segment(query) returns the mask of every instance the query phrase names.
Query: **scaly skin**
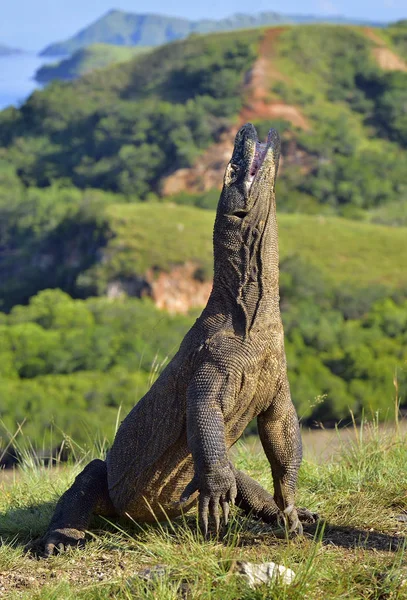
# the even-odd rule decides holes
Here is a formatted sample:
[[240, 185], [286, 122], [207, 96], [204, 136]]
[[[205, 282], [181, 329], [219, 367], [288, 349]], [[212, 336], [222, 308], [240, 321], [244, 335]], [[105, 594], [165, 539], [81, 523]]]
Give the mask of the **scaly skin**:
[[[122, 422], [105, 462], [97, 460], [90, 463], [60, 500], [47, 532], [39, 545], [45, 556], [71, 545], [82, 544], [92, 513], [111, 516], [127, 514], [136, 521], [151, 521], [176, 516], [190, 508], [199, 496], [199, 517], [204, 534], [208, 532], [208, 515], [213, 517], [217, 531], [220, 523], [219, 507], [226, 523], [230, 504], [235, 501], [242, 509], [270, 523], [285, 522], [291, 531], [303, 531], [294, 502], [297, 475], [302, 453], [298, 420], [290, 396], [284, 347], [284, 336], [279, 307], [279, 277], [278, 241], [274, 187], [279, 157], [279, 137], [275, 130], [270, 131], [266, 145], [258, 145], [255, 128], [247, 123], [238, 131], [232, 158], [226, 169], [214, 227], [214, 284], [206, 308], [185, 337], [178, 352], [148, 392]], [[274, 497], [246, 475], [236, 470], [228, 457], [228, 450], [241, 435], [249, 422], [256, 416], [258, 420], [260, 438], [271, 467], [274, 483]], [[303, 508], [300, 515], [303, 520], [313, 520], [313, 515]]]

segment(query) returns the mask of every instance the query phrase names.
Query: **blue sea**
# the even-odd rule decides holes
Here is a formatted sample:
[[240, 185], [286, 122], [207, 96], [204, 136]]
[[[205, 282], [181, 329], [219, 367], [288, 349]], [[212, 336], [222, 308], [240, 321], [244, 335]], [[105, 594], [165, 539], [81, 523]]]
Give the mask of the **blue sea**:
[[0, 111], [10, 105], [19, 106], [35, 89], [43, 87], [35, 81], [34, 76], [37, 69], [46, 63], [55, 62], [56, 59], [44, 58], [34, 54], [26, 53], [7, 56], [0, 56]]

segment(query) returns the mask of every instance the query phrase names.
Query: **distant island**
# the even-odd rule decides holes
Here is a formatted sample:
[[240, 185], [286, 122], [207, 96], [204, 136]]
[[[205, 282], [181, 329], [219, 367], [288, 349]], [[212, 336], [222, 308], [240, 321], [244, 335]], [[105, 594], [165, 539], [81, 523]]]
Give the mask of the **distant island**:
[[18, 54], [23, 54], [24, 52], [23, 50], [14, 48], [11, 48], [7, 46], [0, 44], [0, 57], [5, 56], [15, 55]]
[[54, 43], [48, 46], [41, 52], [41, 56], [64, 56], [71, 55], [78, 50], [95, 43], [101, 43], [122, 46], [156, 46], [176, 40], [185, 38], [194, 33], [205, 33], [234, 30], [264, 26], [294, 23], [327, 23], [378, 26], [384, 26], [383, 23], [350, 19], [339, 16], [333, 16], [319, 17], [311, 15], [287, 15], [274, 12], [261, 12], [256, 15], [236, 14], [222, 20], [207, 20], [192, 21], [182, 18], [153, 14], [137, 14], [116, 10], [112, 10], [67, 40]]
[[72, 56], [52, 64], [47, 64], [38, 69], [35, 75], [36, 81], [42, 84], [46, 84], [55, 79], [64, 80], [72, 80], [97, 69], [129, 60], [137, 54], [140, 54], [149, 50], [149, 48], [141, 47], [114, 46], [107, 44], [93, 44], [85, 48], [82, 48], [74, 52]]

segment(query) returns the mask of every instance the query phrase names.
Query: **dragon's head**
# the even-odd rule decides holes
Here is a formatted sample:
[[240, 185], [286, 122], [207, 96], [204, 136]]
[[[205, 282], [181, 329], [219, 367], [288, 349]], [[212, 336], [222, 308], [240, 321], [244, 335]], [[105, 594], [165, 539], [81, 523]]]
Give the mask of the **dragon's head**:
[[[241, 127], [236, 136], [232, 157], [226, 168], [223, 188], [218, 207], [218, 213], [232, 220], [243, 219], [250, 215], [253, 208], [258, 204], [258, 199], [263, 205], [267, 205], [270, 197], [274, 192], [274, 188], [278, 167], [280, 151], [280, 139], [276, 129], [270, 129], [266, 143], [259, 142], [256, 129], [250, 122]], [[268, 209], [268, 206], [263, 206], [262, 209]]]

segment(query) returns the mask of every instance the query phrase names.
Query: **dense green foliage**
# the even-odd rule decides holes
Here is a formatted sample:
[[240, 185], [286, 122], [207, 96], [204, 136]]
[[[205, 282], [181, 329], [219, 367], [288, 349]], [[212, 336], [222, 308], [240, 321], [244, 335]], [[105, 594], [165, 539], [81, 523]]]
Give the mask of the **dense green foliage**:
[[[120, 405], [126, 413], [144, 393], [155, 374], [155, 370], [172, 354], [190, 324], [191, 318], [170, 316], [157, 310], [148, 302], [133, 300], [111, 302], [105, 299], [73, 300], [66, 294], [58, 290], [48, 290], [34, 296], [27, 307], [16, 306], [8, 316], [0, 313], [0, 391], [1, 401], [0, 418], [9, 430], [14, 430], [17, 424], [27, 420], [25, 430], [38, 446], [44, 437], [49, 444], [52, 435], [54, 443], [62, 439], [62, 431], [83, 442], [91, 431], [112, 437], [115, 421]], [[55, 432], [50, 431], [51, 423], [55, 423]]]
[[292, 256], [282, 263], [281, 293], [286, 339], [286, 347], [292, 394], [300, 416], [314, 420], [330, 421], [347, 418], [350, 409], [357, 415], [379, 411], [381, 419], [393, 416], [397, 381], [401, 403], [407, 403], [407, 312], [406, 289], [392, 294], [384, 285], [373, 285], [366, 287], [349, 284], [344, 288], [330, 287], [319, 271], [311, 267], [301, 258]]
[[[283, 171], [282, 182], [292, 210], [301, 210], [305, 200], [305, 210], [316, 210], [315, 201], [326, 210], [354, 216], [360, 208], [371, 208], [393, 202], [407, 202], [407, 156], [405, 151], [407, 140], [405, 105], [407, 101], [407, 73], [401, 71], [383, 72], [377, 67], [372, 51], [375, 44], [359, 30], [340, 27], [313, 27], [304, 28], [289, 28], [280, 36], [279, 69], [291, 78], [289, 82], [283, 81], [274, 84], [273, 92], [287, 102], [299, 105], [312, 125], [310, 131], [285, 131], [283, 147], [287, 150], [294, 143], [298, 150], [306, 153], [305, 166], [290, 165]], [[304, 178], [304, 168], [308, 174]]]
[[114, 196], [98, 190], [89, 191], [52, 187], [43, 190], [32, 188], [26, 189], [16, 184], [12, 171], [0, 168], [0, 212], [0, 309], [8, 310], [16, 303], [27, 302], [29, 298], [39, 290], [48, 287], [60, 287], [71, 293], [74, 292], [76, 278], [85, 268], [89, 268], [95, 261], [97, 251], [104, 245], [107, 233], [103, 211], [103, 205], [118, 200], [118, 195]]
[[[184, 334], [193, 321], [192, 317], [172, 317], [155, 309], [150, 302], [133, 299], [114, 301], [104, 299], [73, 300], [60, 290], [46, 290], [31, 299], [28, 306], [15, 306], [9, 315], [0, 313], [0, 393], [1, 399], [0, 418], [8, 431], [14, 431], [18, 423], [25, 422], [24, 429], [35, 445], [60, 442], [64, 434], [72, 436], [82, 444], [96, 432], [111, 439], [120, 406], [125, 414], [140, 398], [163, 365], [175, 352]], [[281, 289], [291, 392], [300, 417], [308, 422], [347, 419], [350, 409], [357, 415], [379, 411], [381, 419], [394, 415], [395, 394], [394, 381], [396, 376], [402, 403], [407, 396], [407, 302], [396, 293], [391, 298], [385, 286], [343, 290], [332, 288], [316, 270], [296, 256], [283, 261]]]
[[[363, 411], [378, 410], [384, 419], [391, 411], [394, 398], [393, 378], [396, 371], [402, 403], [407, 398], [407, 310], [406, 231], [342, 219], [282, 214], [279, 218], [281, 258], [281, 296], [292, 394], [300, 415], [308, 421], [345, 419], [351, 407], [357, 416]], [[173, 354], [194, 317], [172, 317], [155, 309], [150, 302], [135, 299], [109, 300], [101, 297], [75, 301], [59, 290], [46, 290], [31, 298], [28, 306], [14, 306], [8, 314], [0, 314], [0, 373], [1, 417], [10, 431], [26, 418], [25, 428], [36, 443], [61, 439], [63, 431], [82, 443], [95, 430], [111, 438], [119, 405], [126, 412], [147, 389], [151, 369]], [[10, 223], [14, 223], [12, 233], [3, 227], [4, 243], [11, 240], [18, 245], [2, 268], [2, 296], [11, 308], [18, 297], [25, 299], [48, 284], [62, 287], [74, 294], [105, 293], [110, 281], [136, 281], [149, 269], [167, 270], [187, 259], [195, 261], [200, 276], [209, 276], [212, 261], [211, 242], [213, 212], [167, 204], [111, 204], [108, 194], [55, 189], [51, 193], [29, 190]], [[35, 204], [39, 210], [35, 218], [30, 214]], [[6, 279], [8, 265], [15, 279]]]
[[64, 80], [72, 80], [77, 78], [97, 69], [105, 67], [109, 65], [127, 61], [140, 53], [147, 51], [150, 48], [144, 47], [137, 47], [117, 46], [99, 43], [100, 44], [94, 44], [78, 50], [71, 56], [56, 63], [44, 65], [38, 69], [35, 75], [35, 79], [42, 84], [46, 84], [55, 79]]
[[201, 151], [213, 141], [225, 125], [227, 119], [238, 113], [242, 103], [240, 92], [245, 74], [255, 60], [259, 31], [241, 33], [238, 39], [230, 34], [199, 38], [172, 44], [118, 66], [98, 71], [71, 84], [55, 82], [43, 91], [35, 92], [19, 111], [13, 108], [0, 112], [0, 144], [6, 148], [3, 152], [4, 159], [13, 164], [24, 184], [46, 186], [55, 181], [71, 182], [80, 187], [99, 187], [125, 193], [135, 193], [142, 197], [158, 188], [160, 177], [178, 168], [190, 165]]

